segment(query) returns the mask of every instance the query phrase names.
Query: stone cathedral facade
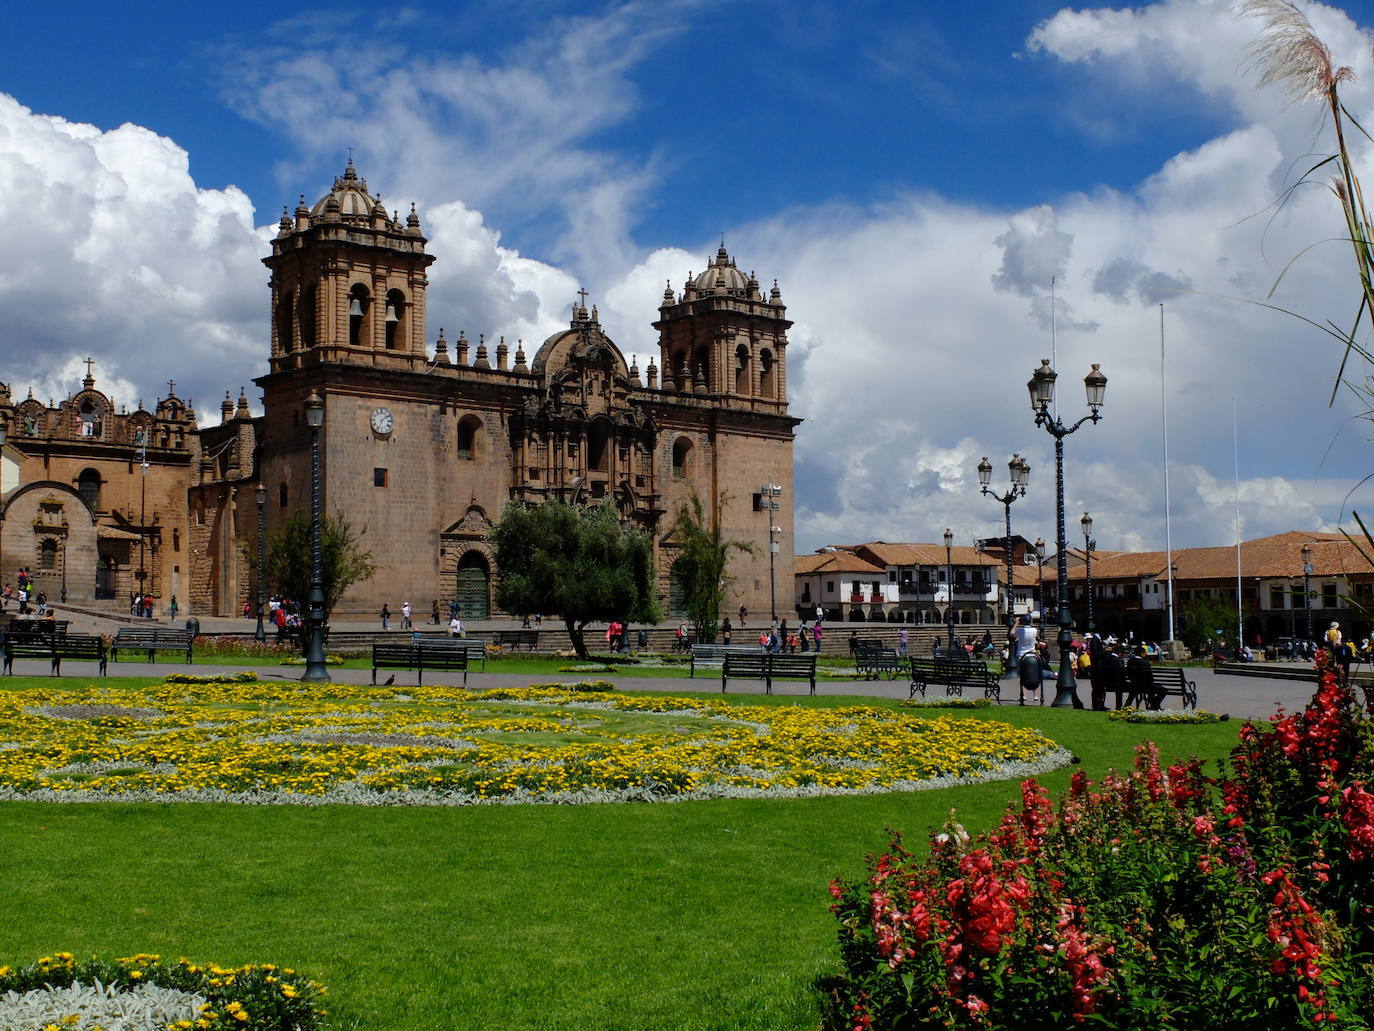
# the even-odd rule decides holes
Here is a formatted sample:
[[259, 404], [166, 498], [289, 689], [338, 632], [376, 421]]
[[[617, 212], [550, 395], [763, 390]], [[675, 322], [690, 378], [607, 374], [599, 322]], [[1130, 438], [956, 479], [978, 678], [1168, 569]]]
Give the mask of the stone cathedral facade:
[[[258, 379], [265, 415], [253, 419], [243, 396], [222, 406], [220, 425], [198, 428], [189, 405], [171, 394], [153, 412], [107, 420], [98, 439], [54, 432], [29, 437], [13, 430], [22, 407], [0, 392], [0, 417], [9, 416], [4, 506], [32, 493], [40, 470], [47, 490], [91, 526], [79, 553], [59, 553], [70, 597], [95, 596], [98, 586], [144, 583], [164, 596], [179, 590], [182, 608], [230, 615], [256, 594], [253, 569], [244, 556], [256, 541], [256, 488], [265, 487], [268, 529], [310, 505], [310, 436], [303, 405], [313, 390], [326, 402], [320, 452], [322, 507], [364, 527], [380, 571], [343, 598], [342, 613], [369, 613], [407, 601], [424, 614], [432, 600], [458, 599], [466, 619], [493, 615], [492, 586], [499, 575], [484, 537], [507, 501], [610, 502], [624, 521], [651, 534], [666, 611], [678, 601], [668, 574], [674, 555], [672, 520], [695, 489], [709, 512], [718, 508], [726, 537], [751, 542], [755, 553], [731, 557], [728, 608], [769, 611], [769, 531], [778, 542], [778, 605], [788, 611], [793, 533], [792, 447], [795, 425], [787, 404], [787, 311], [775, 282], [769, 291], [738, 269], [723, 245], [704, 271], [663, 294], [658, 317], [659, 348], [644, 370], [629, 364], [582, 295], [567, 327], [528, 353], [520, 342], [438, 338], [431, 348], [426, 332], [429, 255], [417, 212], [389, 214], [350, 164], [322, 199], [283, 216], [270, 253], [271, 334], [267, 373]], [[7, 583], [21, 564], [40, 568], [44, 545], [5, 519], [0, 574]], [[148, 477], [142, 461], [159, 470], [156, 522], [150, 524], [146, 502], [133, 520], [132, 490]], [[54, 475], [35, 466], [54, 451], [54, 433], [73, 457]], [[62, 409], [90, 402], [91, 383]], [[157, 539], [157, 580], [148, 569], [152, 540]], [[94, 498], [90, 482], [99, 475], [105, 494]], [[147, 424], [137, 444], [132, 427]]]

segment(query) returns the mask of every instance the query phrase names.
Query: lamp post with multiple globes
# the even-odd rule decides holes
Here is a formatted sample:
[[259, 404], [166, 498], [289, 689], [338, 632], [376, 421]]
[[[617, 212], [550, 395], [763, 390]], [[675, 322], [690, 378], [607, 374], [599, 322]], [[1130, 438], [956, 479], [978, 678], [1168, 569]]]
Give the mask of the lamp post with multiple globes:
[[255, 641], [265, 642], [266, 638], [264, 623], [265, 593], [264, 589], [265, 569], [265, 557], [264, 536], [266, 491], [264, 485], [260, 484], [256, 487], [255, 496], [257, 508], [257, 588]]
[[977, 468], [982, 494], [990, 497], [1004, 506], [1005, 522], [1006, 598], [1005, 614], [1008, 625], [1014, 623], [1012, 539], [1010, 512], [1012, 503], [1026, 494], [1030, 468], [1028, 463], [1018, 454], [1014, 454], [1009, 464], [1010, 486], [1006, 492], [1000, 495], [989, 488], [993, 467], [985, 455]]
[[947, 554], [947, 595], [946, 618], [949, 648], [953, 649], [954, 633], [954, 578], [952, 566], [952, 545], [953, 537], [952, 532], [948, 527], [943, 536]]
[[1053, 410], [1054, 390], [1057, 374], [1051, 367], [1048, 359], [1044, 359], [1027, 384], [1036, 425], [1043, 428], [1055, 438], [1056, 480], [1057, 603], [1059, 662], [1054, 707], [1083, 708], [1077, 694], [1070, 653], [1072, 638], [1072, 623], [1067, 602], [1067, 557], [1063, 469], [1063, 440], [1087, 422], [1099, 422], [1107, 381], [1098, 364], [1093, 364], [1084, 381], [1089, 413], [1069, 426]]

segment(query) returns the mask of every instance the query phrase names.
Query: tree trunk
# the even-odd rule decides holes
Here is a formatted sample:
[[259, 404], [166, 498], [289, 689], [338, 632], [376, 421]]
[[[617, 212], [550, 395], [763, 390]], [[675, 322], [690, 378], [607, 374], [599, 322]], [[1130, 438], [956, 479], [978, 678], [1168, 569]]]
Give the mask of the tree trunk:
[[564, 620], [566, 629], [573, 647], [578, 658], [585, 661], [589, 658], [584, 638], [585, 623], [578, 624], [571, 618], [565, 617]]

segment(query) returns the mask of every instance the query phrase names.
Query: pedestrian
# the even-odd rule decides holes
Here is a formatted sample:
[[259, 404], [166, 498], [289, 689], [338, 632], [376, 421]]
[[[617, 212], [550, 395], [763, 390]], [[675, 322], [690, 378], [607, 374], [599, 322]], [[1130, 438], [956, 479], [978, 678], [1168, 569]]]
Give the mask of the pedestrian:
[[721, 629], [722, 641], [725, 646], [729, 646], [731, 643], [733, 628], [730, 618], [727, 616], [724, 620]]
[[746, 625], [747, 610], [746, 606], [742, 603], [738, 609], [739, 624], [742, 629]]
[[402, 616], [402, 630], [413, 629], [412, 620], [412, 608], [408, 600], [403, 603], [401, 610]]
[[432, 602], [430, 617], [430, 622], [434, 625], [440, 625], [439, 601], [435, 598]]
[[391, 616], [388, 604], [385, 601], [379, 614], [381, 623], [381, 627], [384, 631], [389, 630], [389, 623]]
[[459, 611], [459, 606], [457, 600], [453, 600], [449, 603], [448, 608], [450, 619], [458, 615]]
[[177, 597], [172, 594], [169, 607], [170, 619], [171, 623], [176, 621], [179, 607]]
[[37, 595], [38, 615], [41, 617], [47, 615], [47, 601], [45, 592], [39, 591]]
[[823, 621], [824, 615], [824, 609], [819, 603], [816, 607], [816, 621], [818, 625]]
[[806, 653], [809, 648], [811, 632], [807, 621], [804, 617], [799, 627], [798, 638], [799, 648], [802, 653]]
[[814, 650], [818, 657], [822, 650], [823, 631], [821, 623], [819, 619], [814, 625], [812, 629]]
[[761, 652], [768, 653], [770, 642], [770, 633], [766, 629], [761, 631], [759, 637], [759, 643]]
[[1342, 638], [1339, 621], [1332, 621], [1328, 629], [1325, 634], [1325, 640], [1327, 648], [1334, 654], [1337, 649], [1341, 646]]
[[[1043, 684], [1043, 670], [1039, 661], [1037, 647], [1038, 633], [1028, 616], [1021, 616], [1009, 640], [1012, 665], [1017, 671], [1020, 684], [1020, 695], [1019, 704], [1025, 705], [1028, 695], [1033, 702], [1041, 700], [1041, 692]], [[1028, 655], [1036, 657], [1034, 663], [1027, 661], [1023, 668], [1022, 661]]]
[[898, 636], [898, 656], [904, 658], [908, 655], [909, 639], [908, 629], [904, 626], [899, 629]]
[[461, 621], [459, 617], [456, 613], [451, 617], [449, 625], [450, 633], [452, 638], [459, 638], [463, 637], [465, 632]]
[[533, 616], [535, 630], [542, 628], [542, 613], [536, 613]]

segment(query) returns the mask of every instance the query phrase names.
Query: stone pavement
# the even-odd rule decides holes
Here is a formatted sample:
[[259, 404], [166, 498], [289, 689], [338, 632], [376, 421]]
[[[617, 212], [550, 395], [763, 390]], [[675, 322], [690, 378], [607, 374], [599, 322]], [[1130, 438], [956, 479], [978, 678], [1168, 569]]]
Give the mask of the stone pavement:
[[[1316, 684], [1304, 681], [1218, 675], [1208, 668], [1195, 668], [1188, 673], [1198, 688], [1199, 708], [1240, 718], [1268, 719], [1279, 705], [1290, 711], [1301, 708], [1312, 695]], [[532, 682], [571, 683], [591, 679], [608, 679], [621, 690], [657, 693], [694, 691], [717, 692], [720, 686], [720, 675], [711, 670], [696, 678], [649, 677], [620, 673], [600, 677], [594, 673], [541, 675], [469, 671], [467, 687], [471, 690], [524, 686]], [[109, 676], [163, 676], [177, 671], [198, 673], [252, 671], [265, 680], [299, 680], [302, 667], [241, 665], [206, 659], [193, 665], [177, 662], [165, 652], [160, 662], [124, 661], [109, 663]], [[817, 694], [833, 696], [907, 698], [907, 681], [823, 680], [817, 682]], [[371, 680], [371, 669], [330, 668], [333, 681], [365, 685]], [[90, 677], [93, 684], [100, 681], [95, 663], [68, 660], [63, 663], [64, 676]], [[15, 673], [26, 676], [46, 676], [51, 669], [48, 661], [19, 659], [15, 664]], [[463, 685], [462, 673], [436, 671], [426, 675], [426, 685]], [[761, 681], [731, 681], [730, 695], [763, 694], [764, 686]], [[805, 681], [775, 681], [775, 695], [806, 695]], [[395, 673], [397, 687], [416, 684], [415, 671], [379, 671], [379, 678]], [[1018, 692], [1014, 677], [1003, 680], [1003, 698], [1015, 700]], [[1089, 685], [1085, 682], [1079, 684], [1079, 697], [1089, 704]], [[1053, 688], [1047, 681], [1046, 704], [1053, 699]]]

